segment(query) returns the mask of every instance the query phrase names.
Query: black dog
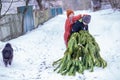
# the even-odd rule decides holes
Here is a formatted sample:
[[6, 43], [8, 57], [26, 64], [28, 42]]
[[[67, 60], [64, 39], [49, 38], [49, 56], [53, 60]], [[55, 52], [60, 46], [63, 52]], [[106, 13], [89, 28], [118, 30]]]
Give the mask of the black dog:
[[13, 57], [13, 49], [10, 43], [7, 43], [2, 51], [3, 61], [6, 67], [7, 67], [8, 64], [11, 65]]

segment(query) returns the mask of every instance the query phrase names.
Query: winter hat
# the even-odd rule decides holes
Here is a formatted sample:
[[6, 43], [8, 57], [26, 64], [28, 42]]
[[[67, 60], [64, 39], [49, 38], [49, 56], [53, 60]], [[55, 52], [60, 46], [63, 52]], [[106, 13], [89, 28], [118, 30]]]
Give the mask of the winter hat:
[[89, 24], [91, 19], [91, 15], [85, 15], [82, 17], [82, 21], [88, 24]]
[[67, 11], [66, 9], [67, 19], [72, 12], [74, 14], [73, 10], [69, 9]]

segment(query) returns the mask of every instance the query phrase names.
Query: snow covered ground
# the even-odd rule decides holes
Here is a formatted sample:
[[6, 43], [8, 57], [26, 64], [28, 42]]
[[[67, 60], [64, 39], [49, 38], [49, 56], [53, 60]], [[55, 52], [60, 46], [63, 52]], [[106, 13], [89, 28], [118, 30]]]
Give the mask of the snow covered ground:
[[[94, 72], [90, 72], [87, 70], [82, 74], [76, 74], [76, 76], [63, 76], [53, 71], [54, 67], [52, 65], [53, 61], [55, 61], [62, 57], [66, 48], [64, 42], [63, 38], [64, 30], [64, 25], [66, 17], [66, 16], [65, 12], [63, 15], [59, 15], [51, 19], [42, 25], [41, 25], [36, 29], [32, 31], [27, 33], [24, 35], [12, 40], [8, 41], [10, 43], [11, 43], [14, 50], [14, 57], [13, 62], [11, 66], [5, 67], [2, 60], [2, 55], [0, 55], [0, 80], [120, 80], [120, 75], [119, 77], [120, 71], [120, 35], [119, 37], [120, 31], [120, 12], [111, 10], [112, 9], [108, 9], [106, 10], [102, 10], [97, 12], [83, 11], [76, 11], [75, 13], [76, 15], [80, 13], [86, 13], [91, 14], [92, 18], [92, 20], [90, 24], [89, 25], [89, 29], [90, 33], [94, 36], [99, 45], [101, 50], [100, 55], [101, 53], [102, 58], [106, 60], [108, 64], [108, 66], [104, 69], [96, 67], [94, 68]], [[3, 48], [7, 42], [1, 42], [0, 43], [0, 50], [1, 52]]]

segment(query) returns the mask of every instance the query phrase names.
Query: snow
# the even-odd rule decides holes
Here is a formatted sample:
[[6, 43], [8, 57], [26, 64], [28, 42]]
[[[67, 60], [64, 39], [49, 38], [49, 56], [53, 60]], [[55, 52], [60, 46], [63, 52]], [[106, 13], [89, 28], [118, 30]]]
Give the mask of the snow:
[[77, 72], [76, 76], [63, 76], [53, 71], [54, 67], [53, 68], [52, 63], [62, 57], [63, 57], [64, 53], [66, 49], [64, 42], [63, 36], [64, 32], [64, 25], [66, 17], [66, 14], [59, 15], [51, 19], [42, 25], [35, 29], [30, 32], [29, 32], [24, 35], [6, 42], [0, 42], [0, 50], [1, 52], [7, 42], [11, 43], [14, 50], [14, 57], [13, 62], [11, 66], [5, 67], [2, 60], [2, 55], [0, 55], [0, 80], [119, 80], [120, 78], [119, 73], [120, 75], [120, 50], [119, 52], [120, 46], [120, 37], [118, 36], [120, 33], [120, 29], [119, 25], [120, 21], [120, 12], [116, 11], [114, 11], [111, 9], [106, 9], [108, 10], [103, 10], [95, 12], [87, 11], [76, 11], [75, 13], [76, 15], [80, 13], [86, 13], [91, 14], [92, 18], [91, 22], [89, 25], [89, 29], [90, 33], [94, 36], [99, 45], [101, 50], [100, 53], [102, 57], [102, 58], [106, 60], [108, 64], [106, 68], [100, 68], [96, 67], [94, 68], [94, 72], [89, 72], [88, 70], [84, 71], [84, 74], [78, 74]]

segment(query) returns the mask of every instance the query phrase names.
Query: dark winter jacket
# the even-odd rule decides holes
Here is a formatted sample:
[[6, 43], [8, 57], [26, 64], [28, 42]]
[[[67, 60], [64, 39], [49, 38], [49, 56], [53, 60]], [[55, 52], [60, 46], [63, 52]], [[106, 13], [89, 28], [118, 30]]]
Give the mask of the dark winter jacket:
[[84, 15], [80, 14], [76, 16], [73, 16], [71, 19], [69, 18], [66, 19], [65, 26], [64, 39], [66, 46], [68, 45], [68, 41], [70, 37], [71, 33], [71, 31], [73, 23], [74, 23], [78, 20], [82, 18], [82, 16]]
[[88, 25], [84, 25], [82, 21], [83, 20], [78, 20], [73, 24], [71, 34], [75, 32], [79, 32], [80, 30], [84, 30], [88, 31]]

